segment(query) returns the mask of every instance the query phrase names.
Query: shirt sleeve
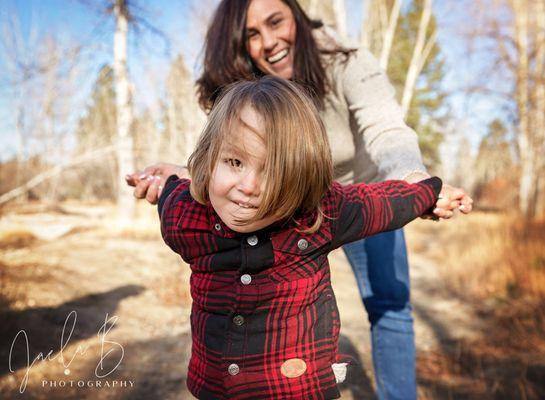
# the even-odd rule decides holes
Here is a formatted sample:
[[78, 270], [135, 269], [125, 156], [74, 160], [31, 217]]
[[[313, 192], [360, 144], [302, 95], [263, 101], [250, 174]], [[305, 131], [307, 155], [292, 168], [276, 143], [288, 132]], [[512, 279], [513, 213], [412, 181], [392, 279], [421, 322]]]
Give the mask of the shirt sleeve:
[[190, 196], [188, 191], [191, 180], [180, 178], [176, 175], [172, 175], [167, 180], [158, 201], [158, 209], [160, 221], [162, 237], [166, 244], [174, 251], [178, 253], [178, 248], [177, 241], [172, 239], [176, 237], [176, 233], [178, 229], [178, 223]]
[[173, 174], [169, 176], [165, 182], [165, 185], [158, 200], [158, 212], [160, 217], [161, 217], [161, 213], [164, 205], [165, 200], [167, 199], [170, 194], [180, 183], [179, 181], [180, 179], [178, 176]]
[[333, 249], [344, 244], [382, 232], [398, 229], [420, 216], [432, 212], [442, 186], [441, 179], [433, 177], [413, 184], [402, 181], [390, 181], [368, 184], [341, 185], [336, 182], [332, 189], [335, 205], [337, 209], [336, 218], [333, 219]]
[[402, 179], [414, 172], [427, 172], [423, 164], [416, 133], [405, 124], [401, 108], [395, 98], [395, 90], [372, 54], [366, 48], [360, 48], [347, 60], [342, 76], [342, 86], [345, 99], [356, 124], [356, 134], [360, 136], [354, 140], [361, 148], [356, 150], [356, 157], [368, 156], [378, 170], [374, 181], [381, 181], [391, 179]]

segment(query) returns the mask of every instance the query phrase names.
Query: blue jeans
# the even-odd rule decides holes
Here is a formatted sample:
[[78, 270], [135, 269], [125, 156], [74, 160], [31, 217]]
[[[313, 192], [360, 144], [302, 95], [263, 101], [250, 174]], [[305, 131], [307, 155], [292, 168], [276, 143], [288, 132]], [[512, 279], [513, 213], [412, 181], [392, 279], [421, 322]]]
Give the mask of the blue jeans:
[[416, 399], [415, 345], [414, 340], [413, 321], [411, 313], [408, 262], [403, 229], [384, 233], [342, 246], [353, 269], [364, 305], [367, 311], [371, 327], [372, 351], [378, 398], [384, 400], [401, 399], [405, 400]]

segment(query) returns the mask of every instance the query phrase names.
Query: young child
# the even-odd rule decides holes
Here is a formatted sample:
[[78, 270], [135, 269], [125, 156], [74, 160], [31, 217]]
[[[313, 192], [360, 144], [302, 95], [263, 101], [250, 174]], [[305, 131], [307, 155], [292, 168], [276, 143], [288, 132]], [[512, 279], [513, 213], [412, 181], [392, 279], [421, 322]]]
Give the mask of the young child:
[[163, 239], [192, 268], [190, 288], [193, 301], [191, 318], [192, 336], [192, 353], [188, 370], [188, 388], [198, 399], [333, 399], [339, 397], [334, 370], [342, 373], [342, 361], [337, 354], [340, 320], [330, 281], [328, 253], [344, 244], [384, 231], [398, 229], [419, 216], [431, 212], [441, 187], [440, 178], [431, 178], [415, 184], [400, 181], [342, 186], [332, 180], [332, 164], [326, 133], [312, 101], [294, 83], [268, 76], [256, 81], [236, 83], [227, 88], [210, 113], [209, 120], [189, 161], [189, 170], [192, 180], [180, 179], [174, 175], [167, 180], [158, 204]]

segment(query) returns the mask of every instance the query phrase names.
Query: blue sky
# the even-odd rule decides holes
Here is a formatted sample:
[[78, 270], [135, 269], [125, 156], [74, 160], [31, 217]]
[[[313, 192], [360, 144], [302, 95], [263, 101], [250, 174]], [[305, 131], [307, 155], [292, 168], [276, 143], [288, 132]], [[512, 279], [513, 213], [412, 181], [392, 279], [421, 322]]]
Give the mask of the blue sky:
[[[0, 22], [2, 30], [15, 28], [21, 34], [23, 42], [30, 49], [21, 55], [22, 59], [33, 60], [31, 27], [35, 28], [38, 38], [51, 33], [62, 43], [82, 43], [89, 47], [83, 54], [85, 67], [78, 81], [79, 111], [72, 113], [72, 125], [84, 111], [84, 104], [97, 73], [101, 66], [112, 61], [113, 18], [100, 11], [106, 0], [3, 0], [0, 12]], [[190, 0], [180, 1], [156, 0], [152, 2], [139, 2], [142, 8], [139, 13], [165, 34], [167, 41], [142, 26], [138, 34], [132, 31], [130, 35], [129, 62], [130, 73], [136, 87], [135, 97], [137, 108], [149, 105], [158, 94], [158, 88], [166, 76], [169, 62], [180, 52], [184, 55], [191, 69], [196, 73], [198, 55], [200, 51], [203, 26], [196, 21], [195, 10], [206, 14], [206, 6], [210, 11], [217, 2], [213, 0], [203, 1]], [[462, 121], [475, 148], [491, 117], [499, 112], [496, 102], [481, 96], [470, 97], [460, 92], [467, 80], [479, 71], [479, 63], [472, 62], [465, 55], [465, 48], [460, 28], [467, 16], [463, 7], [468, 0], [435, 1], [435, 9], [439, 24], [439, 42], [447, 62], [447, 75], [444, 82], [445, 90], [457, 92], [449, 98], [449, 104], [456, 117]], [[13, 101], [18, 95], [10, 90], [5, 78], [0, 77], [0, 159], [4, 160], [15, 153]], [[349, 34], [356, 36], [361, 24], [361, 0], [347, 0]], [[5, 49], [0, 46], [0, 70], [5, 71], [7, 63]]]

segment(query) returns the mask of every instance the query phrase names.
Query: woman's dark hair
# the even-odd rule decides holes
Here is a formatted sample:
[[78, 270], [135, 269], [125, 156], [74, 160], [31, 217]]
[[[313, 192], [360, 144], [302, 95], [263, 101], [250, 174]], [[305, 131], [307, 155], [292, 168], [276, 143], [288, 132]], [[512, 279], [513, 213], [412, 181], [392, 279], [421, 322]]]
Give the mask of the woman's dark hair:
[[[225, 86], [239, 80], [251, 80], [264, 74], [254, 65], [246, 49], [246, 31], [245, 27], [248, 7], [251, 0], [223, 0], [218, 6], [208, 29], [204, 49], [203, 73], [197, 81], [197, 87], [199, 103], [204, 110], [210, 110], [221, 90]], [[306, 14], [296, 0], [281, 0], [291, 9], [296, 25], [295, 56], [292, 80], [304, 87], [319, 109], [323, 108], [323, 101], [328, 88], [328, 81], [325, 70], [320, 58], [320, 51], [312, 35], [312, 30], [322, 26], [322, 22], [318, 20], [311, 20]], [[321, 51], [327, 53], [332, 51]]]

